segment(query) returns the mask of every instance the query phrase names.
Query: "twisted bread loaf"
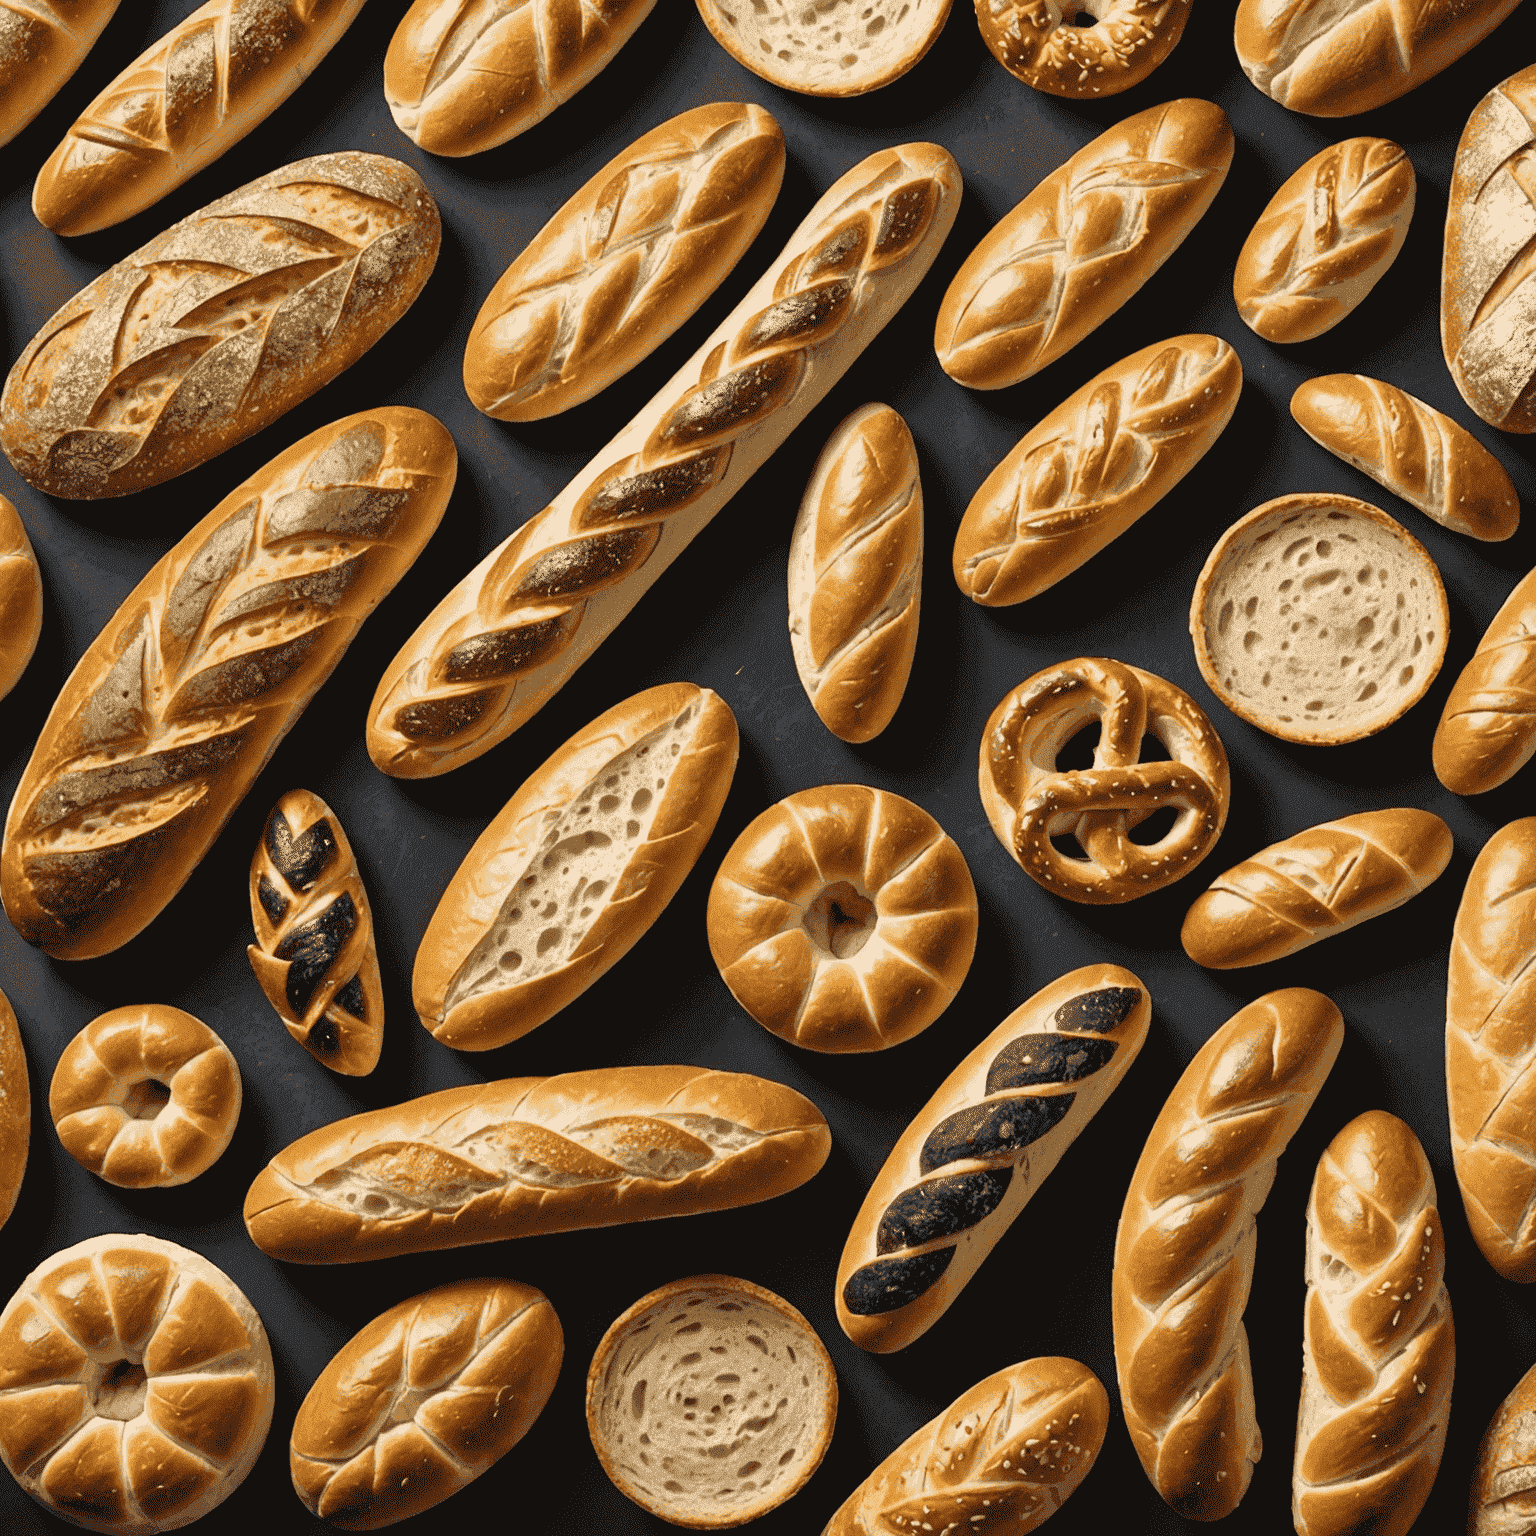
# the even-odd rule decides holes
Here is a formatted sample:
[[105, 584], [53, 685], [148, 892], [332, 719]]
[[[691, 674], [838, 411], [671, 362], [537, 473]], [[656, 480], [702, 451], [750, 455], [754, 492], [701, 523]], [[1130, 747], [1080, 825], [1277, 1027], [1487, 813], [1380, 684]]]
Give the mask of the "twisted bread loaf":
[[853, 168], [820, 199], [779, 258], [683, 369], [548, 507], [530, 519], [465, 577], [425, 620], [383, 675], [370, 710], [367, 747], [374, 762], [390, 774], [412, 777], [443, 773], [485, 752], [530, 718], [616, 626], [668, 565], [818, 402], [914, 289], [936, 255], [957, 211], [961, 180], [954, 160], [937, 145], [911, 144], [872, 155]]
[[1271, 992], [1239, 1011], [1207, 1041], [1181, 1076], [1153, 1127], [1132, 1178], [1117, 1235], [1113, 1279], [1114, 1342], [1123, 1409], [1136, 1451], [1159, 1494], [1186, 1519], [1215, 1520], [1232, 1512], [1245, 1494], [1261, 1452], [1244, 1314], [1256, 1256], [1256, 1217], [1273, 1183], [1277, 1159], [1299, 1127], [1338, 1055], [1343, 1036], [1343, 1016], [1328, 998], [1307, 988]]
[[19, 134], [73, 75], [118, 7], [120, 0], [51, 0], [42, 8], [31, 0], [0, 0], [0, 146]]
[[0, 495], [0, 700], [13, 689], [30, 662], [41, 630], [43, 593], [37, 562], [21, 518], [10, 501]]
[[[1025, 84], [1057, 96], [1082, 99], [1118, 94], [1140, 83], [1164, 60], [1180, 39], [1191, 10], [1190, 0], [1094, 0], [1094, 5], [1058, 3], [1054, 0], [974, 0], [981, 37], [996, 59]], [[1085, 10], [1093, 18], [1090, 25], [1077, 24]]]
[[1307, 1225], [1305, 1339], [1293, 1478], [1293, 1514], [1297, 1536], [1405, 1536], [1429, 1495], [1445, 1445], [1454, 1365], [1454, 1336], [1450, 1305], [1443, 1280], [1444, 1241], [1431, 1169], [1414, 1133], [1398, 1118], [1378, 1109], [1355, 1118], [1334, 1138], [1320, 1160], [1309, 1203]]
[[1536, 1366], [1526, 1372], [1500, 1405], [1482, 1438], [1472, 1476], [1467, 1536], [1531, 1536], [1536, 1530], [1536, 1429]]
[[0, 990], [0, 1228], [8, 1220], [14, 1208], [25, 1173], [30, 1139], [31, 1103], [24, 1046], [14, 1011], [4, 992]]

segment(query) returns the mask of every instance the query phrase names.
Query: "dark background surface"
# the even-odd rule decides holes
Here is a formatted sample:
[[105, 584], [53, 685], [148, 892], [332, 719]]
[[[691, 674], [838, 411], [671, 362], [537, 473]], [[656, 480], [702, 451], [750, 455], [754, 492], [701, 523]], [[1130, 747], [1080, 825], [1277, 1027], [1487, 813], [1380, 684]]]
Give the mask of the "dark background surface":
[[[29, 1172], [0, 1246], [0, 1298], [58, 1248], [98, 1233], [148, 1231], [204, 1252], [251, 1296], [273, 1340], [279, 1399], [267, 1450], [236, 1499], [208, 1519], [307, 1523], [287, 1476], [287, 1435], [300, 1399], [330, 1355], [381, 1309], [450, 1277], [503, 1273], [543, 1288], [566, 1328], [567, 1358], [555, 1395], [527, 1439], [477, 1483], [409, 1528], [450, 1520], [549, 1532], [663, 1530], [607, 1483], [584, 1432], [583, 1377], [602, 1330], [647, 1289], [701, 1271], [727, 1271], [774, 1289], [804, 1311], [831, 1349], [843, 1392], [833, 1448], [806, 1490], [756, 1527], [766, 1536], [815, 1530], [886, 1453], [980, 1378], [1018, 1359], [1059, 1352], [1085, 1360], [1116, 1396], [1108, 1306], [1114, 1229], [1129, 1173], [1165, 1096], [1198, 1046], [1239, 1006], [1275, 986], [1315, 985], [1340, 1003], [1349, 1028], [1338, 1066], [1286, 1156], [1260, 1224], [1258, 1269], [1247, 1314], [1266, 1452], [1232, 1527], [1258, 1536], [1289, 1531], [1289, 1467], [1300, 1367], [1304, 1205], [1318, 1154], [1350, 1117], [1375, 1106], [1401, 1114], [1423, 1140], [1439, 1183], [1460, 1349], [1450, 1439], [1421, 1530], [1459, 1530], [1477, 1441], [1497, 1403], [1536, 1356], [1536, 1293], [1499, 1280], [1470, 1241], [1451, 1167], [1442, 1068], [1443, 1001], [1450, 926], [1471, 861], [1493, 830], [1530, 809], [1532, 771], [1479, 800], [1458, 800], [1432, 777], [1429, 743], [1448, 688], [1507, 592], [1536, 559], [1536, 525], [1495, 546], [1445, 531], [1312, 444], [1288, 418], [1290, 391], [1311, 374], [1348, 369], [1387, 378], [1468, 425], [1510, 468], [1529, 514], [1536, 496], [1536, 444], [1479, 423], [1455, 393], [1437, 343], [1438, 264], [1455, 141], [1475, 102], [1532, 55], [1525, 12], [1432, 83], [1372, 115], [1335, 123], [1292, 116], [1249, 86], [1232, 56], [1229, 8], [1205, 0], [1177, 51], [1140, 88], [1103, 102], [1072, 104], [1029, 91], [989, 57], [963, 0], [928, 58], [893, 87], [842, 103], [781, 92], [742, 69], [711, 40], [688, 0], [665, 0], [598, 81], [530, 133], [468, 161], [434, 160], [395, 130], [381, 95], [382, 56], [405, 0], [375, 0], [302, 90], [231, 153], [132, 223], [67, 243], [39, 228], [28, 210], [32, 176], [77, 112], [128, 60], [193, 8], [189, 0], [125, 4], [80, 72], [0, 163], [0, 348], [7, 363], [75, 290], [172, 221], [289, 159], [346, 147], [394, 154], [422, 172], [445, 216], [441, 261], [413, 311], [358, 366], [254, 439], [167, 486], [100, 503], [50, 501], [0, 463], [0, 489], [19, 506], [42, 565], [47, 611], [37, 657], [0, 712], [0, 791], [9, 800], [48, 708], [84, 648], [150, 566], [229, 490], [304, 432], [385, 401], [429, 408], [453, 430], [461, 454], [459, 483], [441, 529], [289, 736], [179, 898], [131, 945], [90, 963], [51, 962], [0, 922], [0, 981], [18, 1011], [29, 1057], [34, 1111]], [[956, 228], [916, 297], [569, 686], [506, 744], [444, 779], [396, 783], [370, 766], [362, 741], [366, 707], [384, 663], [451, 583], [573, 476], [681, 364], [763, 270], [824, 187], [868, 152], [909, 139], [936, 139], [958, 157], [967, 185]], [[836, 1143], [825, 1171], [789, 1197], [737, 1211], [354, 1266], [282, 1267], [252, 1247], [238, 1215], [246, 1186], [266, 1160], [299, 1135], [340, 1116], [462, 1082], [656, 1060], [748, 1070], [793, 1084], [828, 1115]], [[498, 1052], [459, 1056], [429, 1039], [409, 1007], [413, 952], [443, 887], [474, 838], [523, 778], [576, 729], [630, 692], [678, 677], [716, 688], [741, 722], [742, 759], [715, 837], [675, 901], [637, 949], [549, 1026]], [[736, 1006], [709, 960], [703, 914], [712, 872], [745, 824], [784, 793], [839, 780], [897, 790], [930, 810], [962, 847], [978, 886], [982, 926], [975, 964], [953, 1007], [919, 1039], [876, 1057], [813, 1056], [769, 1036]], [[485, 292], [532, 235], [605, 162], [666, 117], [711, 99], [759, 101], [782, 122], [790, 155], [783, 190], [762, 238], [703, 310], [640, 368], [582, 407], [546, 422], [509, 426], [478, 415], [460, 386], [462, 347]], [[953, 1065], [1020, 1002], [1063, 970], [1101, 958], [1131, 966], [1154, 996], [1152, 1036], [1131, 1074], [944, 1319], [899, 1356], [865, 1356], [836, 1327], [832, 1281], [847, 1228], [891, 1143]], [[1265, 499], [1312, 488], [1345, 491], [1383, 505], [1427, 545], [1444, 574], [1453, 618], [1446, 666], [1422, 704], [1376, 739], [1329, 749], [1286, 745], [1235, 719], [1202, 684], [1185, 627], [1194, 578], [1222, 528]], [[975, 791], [979, 733], [1001, 695], [1039, 667], [1079, 654], [1108, 654], [1170, 677], [1209, 710], [1233, 761], [1233, 807], [1223, 841], [1197, 875], [1131, 905], [1099, 909], [1056, 902], [1021, 873], [992, 834]], [[1134, 300], [1066, 357], [1013, 390], [971, 394], [942, 375], [930, 345], [940, 295], [973, 244], [1049, 170], [1121, 117], [1182, 94], [1212, 97], [1231, 115], [1238, 142], [1231, 174], [1203, 224]], [[1090, 565], [1024, 607], [987, 612], [960, 596], [949, 572], [952, 538], [970, 495], [1023, 431], [1102, 367], [1164, 335], [1218, 332], [1242, 355], [1247, 384], [1227, 434], [1172, 495]], [[842, 415], [875, 397], [907, 416], [922, 458], [928, 540], [922, 625], [912, 683], [891, 728], [862, 749], [829, 736], [801, 692], [788, 645], [784, 588], [789, 530], [815, 455]], [[289, 1040], [249, 972], [246, 868], [268, 807], [295, 784], [326, 797], [348, 829], [373, 901], [388, 1008], [383, 1061], [366, 1080], [333, 1077]], [[150, 999], [190, 1009], [226, 1039], [244, 1073], [245, 1111], [226, 1156], [191, 1186], [136, 1194], [107, 1187], [63, 1154], [46, 1115], [47, 1083], [67, 1041], [102, 1010]], [[1213, 876], [1268, 843], [1328, 817], [1399, 803], [1432, 808], [1453, 826], [1457, 855], [1437, 885], [1406, 908], [1351, 934], [1261, 969], [1206, 974], [1177, 943], [1183, 911]], [[1356, 315], [1315, 342], [1280, 350], [1239, 322], [1229, 288], [1239, 245], [1278, 184], [1325, 144], [1362, 132], [1396, 139], [1418, 172], [1418, 209], [1400, 259]], [[1141, 1473], [1117, 1410], [1099, 1464], [1051, 1530], [1183, 1532]], [[0, 1528], [18, 1535], [69, 1530], [0, 1477]]]

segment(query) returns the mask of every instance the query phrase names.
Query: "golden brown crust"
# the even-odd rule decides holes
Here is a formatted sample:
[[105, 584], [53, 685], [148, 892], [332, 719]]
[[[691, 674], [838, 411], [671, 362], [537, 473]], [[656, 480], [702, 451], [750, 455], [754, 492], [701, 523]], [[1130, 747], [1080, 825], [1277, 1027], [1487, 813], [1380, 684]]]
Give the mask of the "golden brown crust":
[[50, 0], [45, 13], [26, 0], [0, 0], [0, 146], [9, 142], [23, 130], [73, 75], [118, 7], [120, 0]]
[[1523, 1375], [1495, 1412], [1481, 1441], [1471, 1479], [1467, 1536], [1530, 1536], [1536, 1529], [1536, 1513], [1531, 1498], [1536, 1489], [1536, 1366]]
[[1190, 0], [1097, 0], [1091, 9], [1092, 24], [1082, 26], [1069, 7], [1047, 0], [973, 0], [982, 39], [995, 58], [1022, 82], [1036, 89], [1068, 99], [1089, 100], [1122, 92], [1140, 83], [1164, 60], [1180, 40], [1191, 9]]
[[4, 698], [20, 679], [34, 653], [42, 624], [43, 592], [38, 565], [22, 520], [12, 502], [0, 495], [0, 699]]
[[24, 1045], [13, 1008], [4, 993], [0, 990], [0, 1228], [8, 1220], [15, 1206], [27, 1165], [31, 1119], [31, 1099]]

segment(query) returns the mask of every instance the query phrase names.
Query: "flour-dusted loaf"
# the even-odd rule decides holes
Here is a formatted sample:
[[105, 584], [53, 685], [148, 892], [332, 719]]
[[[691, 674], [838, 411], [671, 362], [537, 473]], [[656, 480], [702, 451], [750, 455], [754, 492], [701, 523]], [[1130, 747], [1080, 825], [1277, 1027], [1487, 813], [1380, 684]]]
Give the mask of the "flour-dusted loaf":
[[486, 1471], [520, 1441], [540, 1415], [556, 1383], [563, 1356], [563, 1332], [553, 1307], [536, 1287], [501, 1278], [450, 1281], [400, 1303], [368, 1323], [332, 1357], [308, 1391], [294, 1421], [288, 1451], [294, 1489], [310, 1512], [342, 1530], [374, 1530], [435, 1507]]
[[0, 495], [0, 700], [15, 687], [31, 659], [42, 628], [43, 590], [36, 558], [19, 514], [9, 500]]
[[272, 1160], [248, 1191], [243, 1214], [252, 1239], [272, 1257], [299, 1263], [344, 1263], [509, 1238], [725, 1209], [761, 1201], [795, 1188], [817, 1173], [831, 1151], [828, 1124], [810, 1101], [787, 1087], [755, 1076], [687, 1066], [628, 1066], [454, 1088], [336, 1122], [301, 1138]]
[[1467, 1536], [1531, 1536], [1536, 1530], [1536, 1365], [1523, 1375], [1497, 1409], [1482, 1439], [1472, 1474]]
[[418, 948], [412, 980], [413, 999], [422, 1023], [440, 1042], [461, 1050], [483, 1050], [507, 1044], [547, 1020], [616, 964], [651, 926], [684, 882], [714, 829], [731, 784], [740, 744], [732, 710], [712, 691], [686, 682], [652, 687], [616, 705], [585, 727], [533, 771], [474, 844], [445, 889]]
[[1215, 335], [1189, 334], [1144, 347], [1098, 374], [1032, 427], [984, 481], [967, 508], [956, 537], [952, 567], [959, 587], [974, 601], [991, 607], [1015, 604], [1037, 595], [1088, 561], [1161, 500], [1204, 456], [1230, 421], [1242, 388], [1242, 366], [1236, 351]]
[[1055, 980], [1019, 1007], [960, 1062], [903, 1132], [864, 1199], [845, 1245], [837, 1273], [836, 1313], [846, 1335], [862, 1348], [882, 1354], [902, 1349], [922, 1335], [946, 1312], [1070, 1146], [1121, 1081], [1145, 1042], [1151, 1016], [1151, 998], [1138, 976], [1116, 965], [1100, 964], [1079, 968]]
[[450, 433], [433, 417], [413, 408], [386, 407], [342, 419], [301, 439], [229, 495], [150, 570], [76, 664], [41, 732], [9, 808], [0, 860], [0, 888], [9, 917], [23, 938], [60, 958], [88, 958], [117, 948], [143, 929], [176, 894], [286, 733], [345, 652], [361, 623], [415, 560], [441, 518], [455, 480], [457, 457]]
[[1345, 1033], [1341, 1013], [1328, 998], [1307, 988], [1271, 992], [1242, 1009], [1209, 1038], [1180, 1077], [1150, 1133], [1131, 1180], [1117, 1234], [1113, 1276], [1114, 1344], [1123, 1410], [1136, 1452], [1159, 1494], [1186, 1519], [1215, 1520], [1232, 1513], [1245, 1494], [1262, 1450], [1244, 1317], [1256, 1254], [1256, 1218], [1273, 1184], [1277, 1160], [1309, 1111], [1338, 1055]]
[[981, 37], [997, 60], [1025, 84], [1059, 97], [1089, 100], [1122, 92], [1140, 84], [1168, 55], [1180, 39], [1191, 11], [1191, 0], [1099, 0], [1074, 12], [1069, 5], [1045, 0], [973, 0]]
[[446, 772], [492, 748], [533, 715], [619, 623], [676, 556], [758, 469], [910, 296], [938, 253], [957, 211], [962, 183], [954, 158], [937, 145], [917, 143], [879, 151], [855, 165], [819, 200], [773, 264], [685, 366], [551, 503], [484, 558], [429, 615], [383, 674], [369, 712], [368, 749], [375, 764], [393, 775], [416, 778]]
[[364, 0], [208, 0], [129, 65], [87, 106], [38, 173], [31, 201], [38, 221], [59, 235], [78, 236], [108, 227], [145, 210], [223, 154], [283, 103], [316, 67], [358, 15]]
[[120, 0], [51, 0], [40, 6], [33, 0], [0, 0], [0, 145], [7, 143], [22, 131], [73, 75], [118, 7]]
[[163, 483], [260, 430], [358, 360], [411, 306], [436, 262], [441, 232], [438, 210], [417, 173], [393, 159], [349, 151], [300, 160], [254, 181], [178, 222], [103, 273], [60, 309], [22, 351], [0, 391], [0, 446], [23, 478], [50, 495], [83, 499], [120, 495]]
[[13, 1008], [4, 992], [0, 990], [0, 1228], [8, 1220], [16, 1204], [28, 1160], [31, 1118], [31, 1099], [24, 1045]]
[[940, 363], [951, 377], [972, 388], [997, 389], [1030, 377], [1068, 351], [1130, 299], [1184, 241], [1211, 204], [1230, 167], [1234, 145], [1233, 131], [1222, 109], [1204, 99], [1185, 98], [1141, 111], [1105, 131], [1045, 178], [980, 241], [951, 282], [936, 320], [935, 345]]
[[561, 207], [505, 271], [480, 308], [464, 352], [464, 388], [478, 409], [501, 420], [526, 421], [555, 415], [592, 397], [641, 361], [688, 319], [731, 271], [763, 227], [779, 191], [785, 162], [784, 136], [775, 119], [756, 104], [714, 103], [694, 108], [652, 129], [607, 164]]

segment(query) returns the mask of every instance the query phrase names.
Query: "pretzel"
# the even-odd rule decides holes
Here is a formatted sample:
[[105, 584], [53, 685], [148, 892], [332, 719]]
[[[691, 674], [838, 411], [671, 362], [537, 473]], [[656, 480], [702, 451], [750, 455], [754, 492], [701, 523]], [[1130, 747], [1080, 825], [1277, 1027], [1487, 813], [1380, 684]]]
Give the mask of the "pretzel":
[[1081, 99], [1118, 94], [1138, 84], [1159, 66], [1180, 40], [1191, 9], [1190, 0], [974, 0], [981, 38], [997, 60], [1026, 85], [1061, 98]]
[[[1187, 694], [1162, 678], [1108, 658], [1077, 658], [1039, 672], [1015, 688], [994, 710], [983, 735], [980, 763], [980, 795], [996, 835], [1026, 872], [1049, 891], [1075, 901], [1100, 905], [1125, 902], [1168, 885], [1193, 869], [1211, 850], [1225, 826], [1230, 797], [1230, 776], [1225, 750], [1209, 719]], [[1091, 769], [1058, 770], [1057, 756], [1069, 740], [1096, 720], [1102, 725]], [[1171, 805], [1181, 812], [1166, 836], [1145, 846], [1131, 841], [1129, 832], [1156, 812]], [[1172, 761], [1140, 763], [1140, 743], [1147, 734], [1162, 742]], [[1070, 857], [1053, 846], [1052, 838], [1075, 835], [1086, 857]]]

